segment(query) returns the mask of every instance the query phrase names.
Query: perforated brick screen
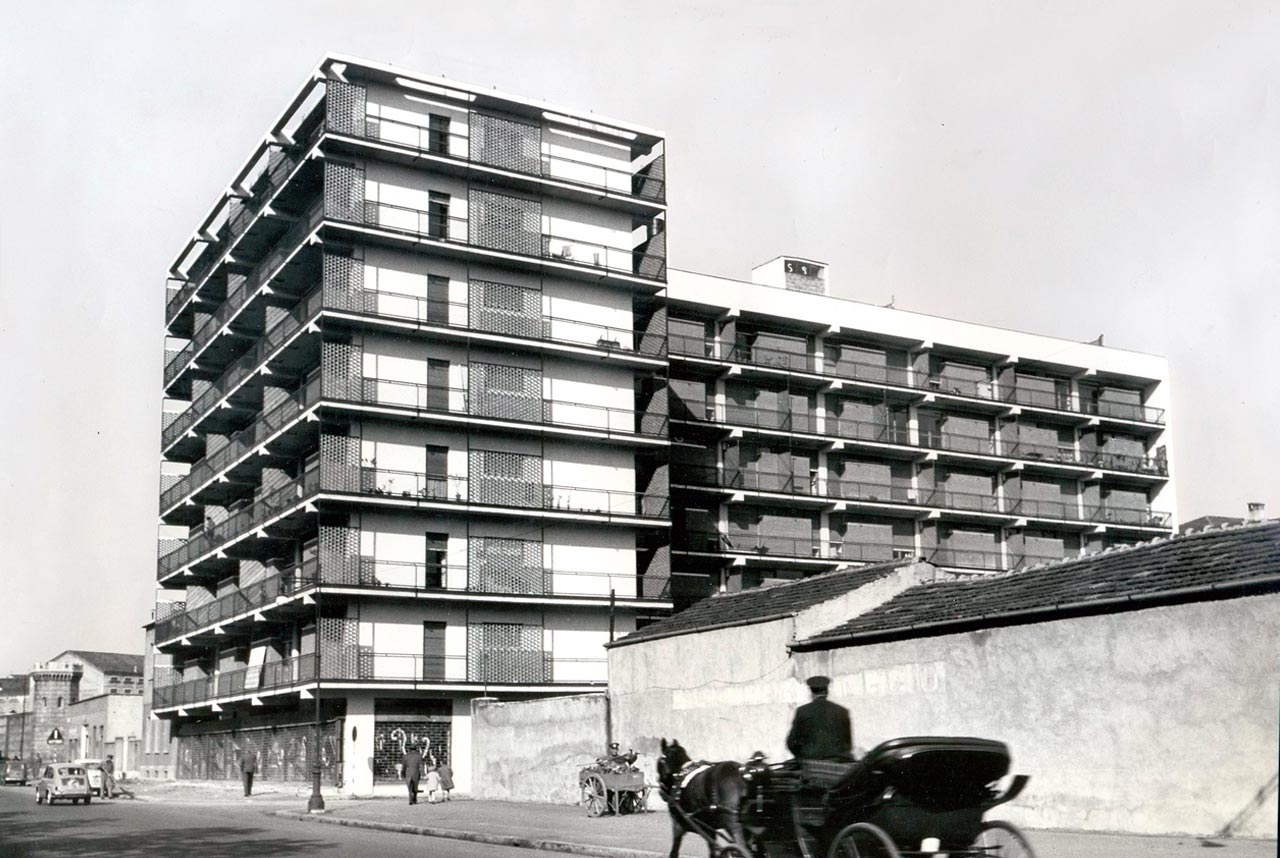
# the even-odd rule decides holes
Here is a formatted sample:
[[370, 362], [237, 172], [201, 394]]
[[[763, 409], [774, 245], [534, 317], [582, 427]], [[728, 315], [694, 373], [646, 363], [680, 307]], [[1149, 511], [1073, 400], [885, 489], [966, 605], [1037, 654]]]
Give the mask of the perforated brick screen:
[[532, 256], [541, 256], [542, 243], [541, 234], [541, 201], [521, 198], [474, 189], [469, 191], [469, 214], [468, 225], [469, 241], [472, 245]]
[[472, 159], [485, 164], [524, 173], [541, 174], [541, 126], [481, 113], [472, 113], [470, 120], [470, 150]]
[[542, 545], [541, 541], [508, 538], [472, 536], [468, 541], [469, 589], [480, 592], [540, 595], [546, 592], [542, 562]]

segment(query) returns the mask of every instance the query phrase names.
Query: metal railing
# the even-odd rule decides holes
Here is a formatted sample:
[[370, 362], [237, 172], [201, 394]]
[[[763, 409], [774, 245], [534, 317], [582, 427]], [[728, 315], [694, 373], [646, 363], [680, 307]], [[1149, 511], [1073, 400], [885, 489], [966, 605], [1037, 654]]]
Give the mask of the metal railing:
[[977, 512], [1009, 515], [1009, 502], [993, 494], [952, 490], [942, 487], [937, 487], [930, 491], [924, 501], [924, 505], [934, 507], [958, 511]]
[[1102, 399], [1096, 400], [1082, 400], [1081, 404], [1083, 413], [1105, 417], [1157, 424], [1164, 424], [1164, 409], [1148, 407], [1143, 405]]
[[[377, 652], [369, 648], [346, 645], [335, 651], [322, 653], [319, 662], [320, 680], [348, 683], [365, 681], [403, 683], [407, 685], [448, 683], [533, 684], [600, 684], [606, 680], [607, 660], [603, 658], [558, 658], [546, 650], [493, 650], [485, 654], [433, 655], [418, 653]], [[199, 705], [313, 684], [316, 679], [316, 656], [310, 653], [259, 665], [221, 670], [209, 676], [153, 688], [152, 708], [161, 709]]]
[[825, 422], [825, 434], [832, 435], [845, 439], [868, 441], [898, 445], [912, 446], [909, 425], [866, 421], [849, 418], [833, 416], [828, 413]]
[[739, 343], [727, 351], [726, 360], [750, 365], [811, 373], [815, 371], [816, 361], [813, 352], [803, 350], [798, 352], [761, 346], [743, 344]]
[[664, 518], [670, 499], [663, 495], [598, 488], [567, 486], [486, 475], [473, 481], [467, 477], [382, 468], [369, 464], [358, 466], [322, 463], [322, 490], [430, 502], [451, 502], [504, 507], [537, 509], [616, 517]]
[[1055, 500], [1024, 498], [1009, 501], [1008, 505], [1012, 514], [1033, 518], [1060, 520], [1082, 521], [1086, 518], [1077, 500], [1073, 498], [1068, 500]]
[[412, 321], [420, 324], [437, 325], [469, 330], [642, 355], [657, 356], [665, 353], [666, 335], [653, 334], [632, 328], [609, 325], [583, 319], [481, 306], [470, 303], [442, 301], [419, 296], [368, 289], [348, 293], [333, 289], [326, 301], [326, 308]]
[[301, 330], [321, 311], [323, 303], [322, 290], [316, 290], [291, 310], [260, 340], [245, 354], [223, 372], [221, 376], [184, 411], [162, 430], [161, 447], [167, 449], [211, 410], [218, 402], [231, 393], [290, 338]]
[[1001, 397], [1004, 401], [1019, 405], [1049, 410], [1076, 412], [1081, 411], [1075, 403], [1069, 390], [1048, 390], [1024, 387], [1016, 385], [1001, 388]]
[[835, 476], [821, 477], [808, 473], [802, 474], [762, 471], [751, 468], [736, 468], [686, 464], [672, 466], [672, 482], [683, 482], [691, 485], [712, 486], [741, 490], [878, 502], [915, 503], [914, 495], [909, 482], [897, 481], [882, 483], [857, 481]]
[[839, 541], [797, 537], [778, 536], [756, 533], [723, 533], [708, 531], [688, 531], [684, 535], [682, 548], [690, 551], [712, 553], [734, 553], [791, 558], [805, 558], [829, 560], [843, 560], [844, 543]]
[[[360, 222], [389, 231], [474, 247], [574, 264], [656, 280], [665, 280], [666, 263], [664, 255], [637, 249], [621, 248], [577, 238], [541, 233], [537, 234], [538, 249], [530, 252], [524, 234], [509, 230], [502, 232], [503, 240], [489, 242], [477, 240], [470, 235], [469, 220], [448, 215], [441, 211], [432, 211], [373, 201], [365, 201]], [[660, 262], [654, 271], [646, 272], [646, 264], [656, 261]], [[330, 212], [331, 216], [341, 218], [341, 213]]]
[[318, 491], [320, 483], [318, 470], [313, 469], [299, 478], [275, 488], [230, 514], [225, 520], [195, 528], [181, 546], [158, 559], [159, 578], [162, 580], [184, 566], [211, 552], [217, 547], [246, 534], [273, 518], [299, 505]]
[[989, 379], [980, 381], [960, 378], [943, 374], [928, 374], [924, 380], [924, 387], [929, 390], [948, 395], [987, 400], [997, 400], [997, 384]]
[[367, 377], [361, 380], [361, 401], [373, 404], [400, 406], [420, 411], [447, 413], [494, 419], [600, 431], [612, 435], [616, 434], [665, 437], [667, 425], [666, 415], [653, 415], [631, 409], [610, 407], [486, 389], [477, 397], [469, 389]]
[[244, 586], [213, 601], [156, 623], [153, 637], [158, 646], [201, 631], [206, 631], [235, 618], [244, 616], [262, 608], [274, 604], [279, 597], [288, 597], [301, 590], [311, 587], [315, 582], [315, 562], [305, 566], [272, 575], [261, 580]]
[[1005, 457], [1076, 465], [1081, 464], [1081, 459], [1074, 446], [1065, 444], [1049, 444], [1015, 439], [1003, 439], [1002, 443], [1004, 448], [1002, 453]]
[[1163, 528], [1168, 527], [1171, 514], [1167, 512], [1154, 511], [1148, 507], [1135, 507], [1115, 506], [1104, 503], [1088, 508], [1088, 520], [1096, 523], [1143, 527], [1154, 527]]
[[[661, 202], [665, 200], [665, 179], [649, 176], [650, 164], [630, 170], [602, 165], [544, 152], [539, 157], [539, 171], [523, 170], [506, 163], [491, 162], [472, 153], [469, 135], [445, 131], [414, 123], [368, 114], [365, 119], [364, 137], [411, 148], [423, 152], [466, 162], [505, 169]], [[654, 161], [665, 157], [660, 155]]]
[[211, 316], [195, 329], [188, 344], [167, 360], [164, 372], [164, 382], [167, 386], [184, 371], [199, 352], [215, 338], [231, 318], [253, 298], [278, 273], [283, 262], [297, 250], [322, 219], [323, 205], [318, 202], [291, 227], [268, 256], [230, 292]]
[[317, 378], [260, 415], [250, 426], [233, 436], [226, 445], [192, 465], [190, 471], [162, 492], [160, 502], [162, 512], [171, 508], [202, 486], [207, 484], [234, 462], [255, 449], [286, 425], [299, 417], [320, 399], [320, 382]]
[[998, 455], [995, 435], [973, 435], [942, 431], [929, 431], [921, 430], [919, 434], [920, 446], [933, 449], [992, 456]]
[[359, 560], [359, 586], [376, 587], [390, 590], [441, 591], [489, 595], [578, 596], [614, 597], [620, 599], [654, 598], [653, 593], [645, 594], [643, 590], [664, 589], [669, 580], [629, 574], [561, 570], [537, 565], [514, 569], [507, 567], [491, 569], [482, 562], [474, 566], [392, 560], [363, 556]]
[[1161, 459], [1137, 454], [1110, 452], [1103, 450], [1080, 450], [1080, 463], [1096, 468], [1160, 476], [1167, 476], [1168, 472], [1167, 462]]
[[1000, 571], [1007, 568], [1004, 556], [998, 551], [961, 549], [945, 547], [940, 547], [932, 552], [926, 559], [932, 564], [941, 566], [976, 569], [992, 571]]
[[707, 358], [715, 358], [717, 349], [716, 340], [703, 336], [694, 336], [668, 333], [670, 353], [674, 355], [682, 355]]
[[[816, 415], [810, 412], [789, 411], [761, 408], [756, 406], [727, 402], [723, 408], [723, 422], [762, 429], [807, 433], [816, 432]], [[707, 419], [714, 420], [714, 415]]]

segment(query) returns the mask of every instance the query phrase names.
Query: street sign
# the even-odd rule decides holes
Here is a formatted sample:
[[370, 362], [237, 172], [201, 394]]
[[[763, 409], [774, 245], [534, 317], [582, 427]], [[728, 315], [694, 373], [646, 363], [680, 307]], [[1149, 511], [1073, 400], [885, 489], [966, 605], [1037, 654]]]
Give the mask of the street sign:
[[47, 744], [52, 745], [60, 745], [64, 743], [64, 739], [59, 729], [55, 727], [51, 732], [47, 740]]

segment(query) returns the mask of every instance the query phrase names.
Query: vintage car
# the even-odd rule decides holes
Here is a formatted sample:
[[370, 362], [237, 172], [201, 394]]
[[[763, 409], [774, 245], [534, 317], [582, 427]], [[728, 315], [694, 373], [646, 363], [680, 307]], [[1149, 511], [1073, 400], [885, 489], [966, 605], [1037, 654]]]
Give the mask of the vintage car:
[[26, 786], [28, 781], [28, 769], [25, 761], [17, 759], [10, 759], [4, 764], [3, 779], [3, 784], [17, 784], [21, 786]]
[[94, 796], [101, 796], [103, 793], [103, 785], [104, 777], [102, 769], [102, 759], [82, 758], [73, 761], [73, 764], [84, 767], [88, 774], [91, 791]]
[[83, 766], [67, 763], [55, 763], [44, 765], [35, 784], [36, 800], [38, 804], [51, 804], [57, 800], [69, 800], [74, 804], [79, 804], [82, 799], [86, 805], [92, 801], [88, 773]]

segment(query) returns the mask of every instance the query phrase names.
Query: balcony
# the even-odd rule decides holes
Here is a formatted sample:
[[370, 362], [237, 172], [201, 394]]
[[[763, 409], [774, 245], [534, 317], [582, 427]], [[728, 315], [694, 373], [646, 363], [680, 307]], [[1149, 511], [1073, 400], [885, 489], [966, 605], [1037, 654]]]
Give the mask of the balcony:
[[[548, 651], [495, 651], [457, 655], [431, 655], [372, 651], [368, 648], [343, 646], [338, 652], [325, 653], [319, 660], [319, 680], [324, 683], [393, 683], [410, 689], [422, 685], [458, 684], [478, 689], [486, 685], [503, 686], [542, 685], [587, 686], [604, 685], [608, 666], [605, 658], [558, 658]], [[254, 666], [224, 670], [210, 676], [154, 687], [152, 705], [154, 710], [186, 708], [287, 692], [299, 688], [317, 685], [317, 657], [312, 653]]]
[[1171, 513], [1155, 511], [1147, 507], [1143, 508], [1115, 506], [1104, 503], [1088, 510], [1088, 520], [1099, 524], [1123, 526], [1168, 529], [1171, 517]]
[[923, 505], [956, 512], [967, 512], [1008, 516], [1013, 515], [1009, 511], [1009, 503], [993, 494], [987, 493], [951, 490], [944, 487], [938, 487], [931, 491], [924, 501]]
[[1088, 414], [1106, 418], [1162, 425], [1164, 421], [1164, 409], [1148, 407], [1143, 405], [1100, 399], [1098, 400], [1086, 400], [1082, 402], [1082, 412]]
[[751, 345], [739, 344], [728, 350], [725, 359], [730, 362], [760, 367], [797, 372], [814, 373], [816, 363], [814, 355], [807, 351], [790, 351]]
[[323, 213], [323, 206], [317, 203], [288, 231], [269, 255], [229, 293], [213, 314], [195, 329], [187, 345], [167, 359], [164, 374], [164, 383], [167, 387], [180, 376], [206, 347], [217, 338], [226, 325], [274, 279], [320, 223]]
[[425, 297], [373, 290], [346, 291], [335, 288], [326, 290], [325, 308], [430, 325], [600, 350], [610, 353], [646, 357], [663, 357], [666, 353], [666, 336], [629, 328], [606, 325], [583, 319], [481, 306], [468, 303], [430, 300]]
[[1088, 466], [1100, 469], [1162, 477], [1167, 477], [1168, 473], [1167, 460], [1135, 454], [1109, 452], [1101, 450], [1082, 450], [1080, 456], [1081, 462]]
[[999, 401], [995, 383], [990, 380], [979, 381], [951, 376], [944, 374], [929, 374], [925, 379], [924, 387], [929, 391], [944, 395], [989, 401]]
[[938, 566], [989, 571], [1001, 571], [1008, 568], [1003, 554], [998, 550], [976, 550], [940, 547], [927, 557], [928, 562]]
[[762, 471], [750, 468], [738, 468], [692, 465], [674, 465], [672, 472], [672, 482], [698, 486], [718, 487], [733, 491], [750, 491], [829, 499], [887, 503], [915, 504], [915, 497], [909, 481], [892, 481], [888, 483], [861, 482], [836, 476], [823, 478], [815, 475]]
[[1004, 401], [1016, 405], [1045, 410], [1081, 413], [1080, 409], [1067, 389], [1051, 391], [1015, 385], [1002, 388], [1001, 397]]
[[233, 436], [227, 444], [194, 464], [188, 474], [178, 479], [161, 493], [160, 508], [163, 514], [223, 473], [226, 469], [261, 445], [290, 423], [298, 418], [320, 399], [320, 382], [314, 381], [263, 414], [250, 426]]
[[[666, 272], [665, 253], [639, 245], [630, 249], [610, 246], [566, 236], [533, 234], [541, 249], [533, 252], [515, 246], [518, 242], [488, 242], [480, 240], [480, 223], [471, 223], [468, 219], [449, 216], [439, 211], [428, 211], [373, 201], [365, 201], [360, 224], [399, 234], [441, 242], [558, 262], [583, 268], [665, 282]], [[338, 214], [330, 214], [336, 219], [343, 219]]]
[[842, 417], [834, 417], [828, 414], [825, 421], [825, 434], [833, 435], [842, 439], [905, 446], [913, 446], [910, 436], [910, 431], [908, 425], [870, 421], [865, 421]]
[[473, 481], [467, 477], [380, 468], [373, 465], [349, 466], [322, 462], [322, 490], [432, 504], [445, 503], [526, 509], [617, 518], [661, 519], [666, 516], [669, 500], [666, 496], [625, 491], [565, 486], [500, 477], [483, 477]]
[[242, 382], [254, 375], [259, 367], [282, 349], [286, 342], [301, 331], [322, 310], [323, 298], [322, 290], [316, 290], [293, 309], [245, 354], [223, 372], [221, 376], [185, 410], [176, 415], [162, 430], [161, 441], [162, 452], [169, 450], [177, 440], [190, 430], [221, 401], [239, 387]]
[[154, 633], [156, 645], [162, 647], [179, 639], [201, 633], [215, 634], [221, 625], [252, 614], [276, 603], [282, 597], [288, 598], [315, 585], [314, 568], [307, 574], [300, 568], [273, 575], [202, 605], [156, 623]]
[[995, 436], [990, 435], [973, 435], [940, 431], [923, 431], [919, 433], [920, 445], [927, 448], [952, 452], [988, 456], [997, 456]]
[[758, 367], [819, 375], [874, 385], [904, 388], [929, 388], [923, 380], [918, 383], [912, 380], [910, 369], [847, 359], [836, 361], [825, 359], [819, 370], [815, 354], [810, 351], [788, 351], [752, 345], [738, 345], [724, 350], [723, 356], [718, 356], [719, 349], [716, 340], [703, 336], [671, 335], [671, 354], [676, 355], [712, 359]]
[[599, 433], [608, 437], [631, 436], [666, 438], [667, 417], [623, 408], [612, 408], [584, 403], [489, 390], [476, 393], [467, 389], [363, 377], [360, 386], [362, 403], [401, 407], [424, 413], [450, 414], [518, 423], [529, 423]]
[[[788, 432], [811, 433], [816, 431], [816, 415], [808, 412], [785, 411], [758, 407], [754, 405], [729, 402], [725, 405], [723, 422], [752, 428]], [[709, 415], [708, 420], [715, 419]]]
[[658, 204], [665, 203], [665, 155], [659, 155], [643, 165], [626, 170], [544, 152], [537, 158], [526, 158], [522, 163], [495, 163], [472, 151], [470, 136], [414, 123], [368, 114], [365, 119], [362, 138], [408, 148], [415, 151], [468, 164], [499, 168], [607, 193], [623, 195]]
[[1068, 465], [1085, 466], [1073, 444], [1048, 444], [1015, 439], [1005, 442], [1004, 456], [1031, 461]]
[[701, 553], [728, 554], [743, 554], [765, 557], [836, 562], [846, 559], [843, 554], [844, 544], [839, 541], [783, 536], [775, 536], [758, 533], [738, 533], [724, 534], [712, 531], [689, 531], [684, 536], [682, 550]]
[[1057, 500], [1022, 498], [1007, 502], [1011, 512], [1021, 517], [1067, 521], [1086, 521], [1085, 515], [1076, 499]]

